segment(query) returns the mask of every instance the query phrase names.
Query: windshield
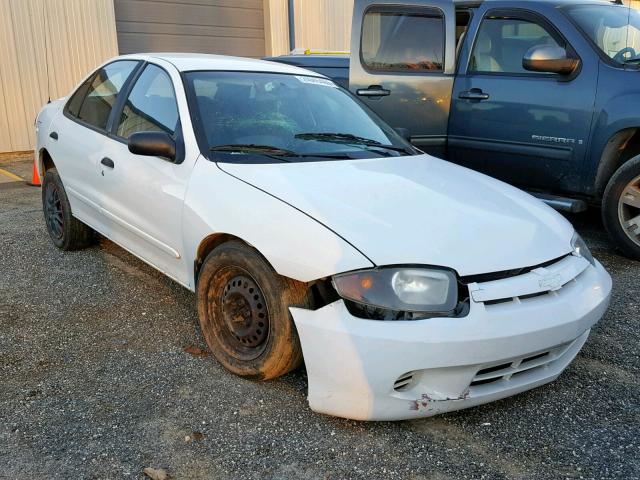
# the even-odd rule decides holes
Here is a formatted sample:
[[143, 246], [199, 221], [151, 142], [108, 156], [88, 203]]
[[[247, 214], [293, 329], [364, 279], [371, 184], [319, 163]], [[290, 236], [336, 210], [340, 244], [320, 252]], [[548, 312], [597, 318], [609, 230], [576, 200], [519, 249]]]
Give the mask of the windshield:
[[618, 64], [635, 63], [640, 62], [640, 12], [624, 6], [612, 5], [579, 5], [568, 8], [569, 15], [602, 52]]
[[187, 87], [194, 102], [192, 106], [197, 133], [211, 152], [211, 158], [217, 161], [250, 162], [332, 160], [389, 156], [412, 155], [418, 153], [405, 140], [346, 91], [327, 79], [316, 77], [270, 73], [199, 71], [185, 74]]

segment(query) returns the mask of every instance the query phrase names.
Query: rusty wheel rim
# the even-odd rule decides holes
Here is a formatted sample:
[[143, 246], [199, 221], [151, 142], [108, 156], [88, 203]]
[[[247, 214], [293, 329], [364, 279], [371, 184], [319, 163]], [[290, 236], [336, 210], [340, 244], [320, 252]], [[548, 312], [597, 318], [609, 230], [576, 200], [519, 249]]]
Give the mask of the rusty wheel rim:
[[236, 267], [230, 267], [221, 272], [211, 284], [223, 286], [221, 296], [218, 288], [209, 288], [210, 302], [210, 317], [215, 325], [214, 330], [227, 353], [241, 360], [253, 360], [262, 354], [266, 348], [270, 330], [270, 324], [267, 306], [263, 292], [257, 282], [245, 271]]
[[619, 199], [618, 206], [619, 221], [625, 233], [631, 241], [640, 247], [640, 176], [638, 176], [625, 187]]

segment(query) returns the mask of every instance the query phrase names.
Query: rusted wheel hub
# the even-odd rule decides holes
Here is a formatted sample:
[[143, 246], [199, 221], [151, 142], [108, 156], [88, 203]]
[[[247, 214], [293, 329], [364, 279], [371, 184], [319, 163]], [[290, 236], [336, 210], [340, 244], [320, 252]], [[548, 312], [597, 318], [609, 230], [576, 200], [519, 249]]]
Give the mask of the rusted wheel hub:
[[269, 326], [265, 300], [259, 287], [249, 276], [241, 275], [231, 279], [225, 287], [222, 302], [222, 310], [225, 323], [232, 338], [243, 347], [253, 348], [262, 345], [267, 339]]

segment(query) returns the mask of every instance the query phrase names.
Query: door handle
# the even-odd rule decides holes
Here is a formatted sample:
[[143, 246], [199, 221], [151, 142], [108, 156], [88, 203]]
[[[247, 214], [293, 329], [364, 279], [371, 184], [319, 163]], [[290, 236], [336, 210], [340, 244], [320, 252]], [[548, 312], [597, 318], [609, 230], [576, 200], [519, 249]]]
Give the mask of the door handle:
[[378, 97], [389, 96], [391, 92], [390, 90], [386, 89], [379, 85], [372, 85], [365, 89], [360, 89], [356, 90], [357, 95], [367, 97]]
[[106, 157], [101, 160], [101, 164], [108, 168], [113, 169], [115, 165], [114, 164], [113, 160], [112, 160], [109, 158]]
[[54, 140], [58, 140], [58, 136], [57, 132], [53, 131], [49, 134], [49, 137]]
[[490, 94], [484, 93], [480, 88], [473, 88], [468, 91], [464, 91], [460, 93], [458, 98], [479, 101], [486, 100], [490, 98]]

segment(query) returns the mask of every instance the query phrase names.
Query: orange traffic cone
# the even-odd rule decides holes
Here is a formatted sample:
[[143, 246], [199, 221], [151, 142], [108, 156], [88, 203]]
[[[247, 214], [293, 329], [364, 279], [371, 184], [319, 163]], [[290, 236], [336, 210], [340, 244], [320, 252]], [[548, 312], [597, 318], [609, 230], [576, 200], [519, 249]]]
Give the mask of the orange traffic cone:
[[40, 187], [41, 185], [40, 179], [38, 173], [36, 165], [36, 160], [34, 157], [33, 167], [32, 180], [28, 184], [28, 185], [33, 186]]

